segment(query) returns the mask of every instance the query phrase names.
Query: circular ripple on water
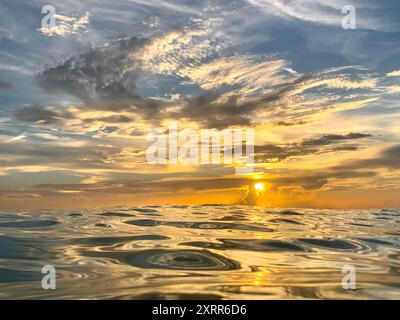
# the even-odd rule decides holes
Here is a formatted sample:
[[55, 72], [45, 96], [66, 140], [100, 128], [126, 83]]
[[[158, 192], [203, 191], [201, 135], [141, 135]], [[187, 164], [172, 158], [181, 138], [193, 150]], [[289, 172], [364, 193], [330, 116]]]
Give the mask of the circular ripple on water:
[[77, 217], [84, 216], [80, 213], [71, 213], [69, 214], [68, 215], [68, 216], [73, 217]]
[[272, 219], [268, 221], [271, 222], [287, 224], [292, 224], [301, 225], [305, 225], [305, 224], [295, 220], [289, 219]]
[[286, 216], [301, 216], [304, 214], [294, 211], [289, 210], [285, 210], [283, 211], [277, 212], [273, 212], [273, 213]]
[[297, 239], [297, 240], [310, 246], [320, 247], [323, 248], [333, 250], [344, 250], [357, 251], [363, 249], [365, 249], [366, 248], [359, 243], [353, 240], [332, 239], [330, 238], [299, 238], [301, 239]]
[[131, 254], [126, 257], [126, 262], [134, 266], [142, 268], [167, 269], [178, 270], [213, 270], [217, 271], [222, 270], [235, 270], [240, 268], [240, 266], [237, 262], [216, 254], [210, 252], [206, 250], [168, 250], [156, 249], [154, 250], [147, 250], [138, 252]]
[[50, 227], [55, 225], [59, 223], [57, 221], [47, 220], [27, 220], [25, 221], [18, 221], [4, 222], [0, 223], [0, 228], [33, 228]]
[[111, 217], [133, 217], [136, 215], [127, 213], [119, 212], [104, 212], [99, 214], [100, 216]]
[[148, 227], [152, 226], [156, 226], [161, 224], [161, 222], [159, 221], [148, 219], [142, 219], [138, 220], [134, 220], [126, 221], [124, 222], [127, 224], [138, 226], [148, 226]]
[[155, 213], [159, 211], [155, 209], [143, 208], [136, 208], [132, 210], [138, 212], [143, 213]]
[[298, 245], [290, 242], [277, 240], [246, 239], [218, 239], [223, 243], [199, 242], [187, 242], [179, 243], [182, 245], [200, 247], [213, 249], [218, 250], [240, 250], [253, 251], [276, 252], [294, 251], [303, 252], [307, 252], [312, 251], [302, 246]]

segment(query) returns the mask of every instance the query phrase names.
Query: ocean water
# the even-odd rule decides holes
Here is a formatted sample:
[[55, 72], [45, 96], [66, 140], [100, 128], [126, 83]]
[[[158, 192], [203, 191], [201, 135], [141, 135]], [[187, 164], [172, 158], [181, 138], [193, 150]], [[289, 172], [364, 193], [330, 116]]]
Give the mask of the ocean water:
[[[0, 299], [400, 299], [400, 210], [353, 210], [349, 211], [302, 209], [273, 209], [247, 206], [217, 205], [188, 206], [184, 205], [117, 207], [109, 209], [95, 209], [60, 211], [46, 210], [31, 212], [0, 212]], [[40, 271], [44, 265], [53, 265], [56, 270], [56, 290], [43, 290], [41, 283], [43, 275]], [[353, 266], [356, 273], [356, 290], [347, 290], [342, 287], [343, 269], [347, 265]]]

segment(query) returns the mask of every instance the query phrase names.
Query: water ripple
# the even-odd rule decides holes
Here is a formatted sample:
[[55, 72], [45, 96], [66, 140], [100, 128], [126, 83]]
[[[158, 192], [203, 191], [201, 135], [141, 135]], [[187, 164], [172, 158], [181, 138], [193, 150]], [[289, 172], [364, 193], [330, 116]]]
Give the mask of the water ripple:
[[56, 225], [58, 223], [57, 221], [47, 220], [32, 220], [28, 221], [21, 221], [5, 222], [1, 222], [0, 224], [0, 228], [35, 228], [48, 227]]
[[193, 222], [171, 221], [159, 221], [148, 219], [142, 219], [138, 220], [132, 220], [124, 222], [131, 225], [140, 226], [147, 226], [149, 227], [162, 225], [175, 227], [179, 228], [200, 229], [221, 229], [242, 230], [246, 230], [264, 232], [273, 232], [274, 230], [270, 228], [253, 225], [247, 225], [242, 223], [238, 224], [234, 223], [212, 222]]
[[332, 239], [328, 239], [306, 238], [299, 238], [301, 239], [297, 239], [297, 240], [310, 246], [319, 247], [334, 250], [357, 250], [364, 247], [362, 245], [352, 240], [352, 241], [348, 240]]
[[287, 241], [273, 240], [249, 239], [242, 239], [238, 240], [232, 239], [220, 239], [221, 243], [199, 242], [185, 242], [180, 244], [183, 245], [223, 250], [243, 250], [250, 251], [281, 252], [288, 251], [309, 252], [310, 250], [303, 246], [292, 243]]
[[[360, 299], [383, 298], [400, 299], [400, 209], [372, 210], [331, 210], [263, 208], [248, 206], [207, 204], [203, 205], [183, 205], [121, 206], [107, 209], [43, 210], [22, 212], [0, 212], [0, 299], [42, 298], [93, 299], [152, 299], [204, 299], [211, 297], [216, 299], [315, 298], [342, 299], [355, 298]], [[57, 271], [57, 289], [50, 292], [41, 289], [42, 265], [53, 264]], [[357, 291], [342, 290], [342, 267], [349, 264], [355, 266], [357, 271]]]
[[211, 252], [205, 250], [201, 251], [187, 250], [148, 250], [128, 255], [126, 258], [128, 263], [138, 267], [145, 268], [175, 269], [184, 270], [232, 270], [239, 269], [240, 265], [236, 262]]

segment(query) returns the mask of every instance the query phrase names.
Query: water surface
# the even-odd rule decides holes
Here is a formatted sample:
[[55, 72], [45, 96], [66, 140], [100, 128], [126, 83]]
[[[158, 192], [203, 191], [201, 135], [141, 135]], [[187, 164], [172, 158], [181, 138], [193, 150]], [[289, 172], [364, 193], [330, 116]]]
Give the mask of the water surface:
[[[400, 210], [373, 210], [347, 211], [302, 209], [288, 210], [241, 206], [215, 205], [188, 206], [184, 205], [165, 206], [117, 207], [110, 209], [93, 209], [66, 211], [0, 212], [0, 298], [37, 299], [271, 299], [400, 299]], [[41, 286], [41, 267], [51, 264], [57, 269], [57, 289], [44, 291]], [[342, 267], [349, 264], [356, 268], [356, 290], [344, 290], [341, 285], [343, 276]]]

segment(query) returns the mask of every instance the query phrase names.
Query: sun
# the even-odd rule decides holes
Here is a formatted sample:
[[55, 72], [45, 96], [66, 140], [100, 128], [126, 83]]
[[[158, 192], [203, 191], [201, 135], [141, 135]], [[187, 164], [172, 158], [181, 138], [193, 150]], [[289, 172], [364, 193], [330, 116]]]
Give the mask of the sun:
[[258, 191], [260, 191], [264, 190], [264, 184], [260, 182], [261, 183], [255, 183], [254, 185], [254, 189]]

